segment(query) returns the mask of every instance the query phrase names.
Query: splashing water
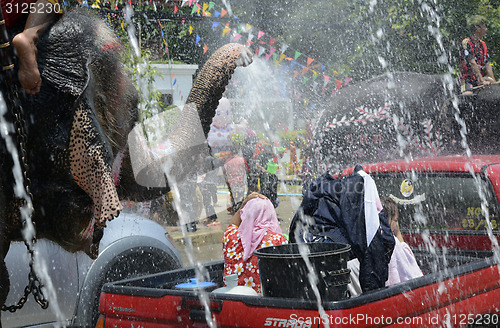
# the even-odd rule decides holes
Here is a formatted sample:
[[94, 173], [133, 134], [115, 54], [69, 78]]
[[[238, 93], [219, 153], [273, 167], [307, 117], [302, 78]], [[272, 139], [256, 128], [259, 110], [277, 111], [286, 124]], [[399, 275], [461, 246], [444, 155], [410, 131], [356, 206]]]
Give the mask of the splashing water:
[[19, 156], [15, 142], [11, 137], [14, 127], [12, 123], [7, 121], [6, 116], [8, 109], [2, 93], [0, 93], [0, 133], [6, 144], [7, 149], [12, 157], [14, 165], [12, 171], [14, 179], [14, 192], [17, 198], [24, 200], [25, 204], [20, 209], [21, 218], [25, 224], [22, 231], [23, 238], [30, 247], [35, 251], [34, 260], [35, 260], [34, 267], [36, 274], [40, 278], [44, 285], [42, 291], [47, 297], [51, 311], [56, 315], [58, 322], [55, 323], [56, 327], [61, 327], [64, 317], [57, 301], [57, 295], [50, 276], [49, 277], [47, 266], [44, 259], [38, 255], [36, 244], [33, 243], [36, 233], [33, 223], [31, 219], [33, 212], [32, 198], [28, 196], [27, 191], [24, 186], [24, 180], [19, 159]]

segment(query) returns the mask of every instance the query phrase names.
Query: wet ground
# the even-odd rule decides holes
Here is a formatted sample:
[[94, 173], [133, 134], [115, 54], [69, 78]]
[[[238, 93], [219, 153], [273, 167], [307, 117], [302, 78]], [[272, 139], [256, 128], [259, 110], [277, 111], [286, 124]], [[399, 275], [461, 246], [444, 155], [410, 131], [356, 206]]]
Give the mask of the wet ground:
[[[227, 212], [227, 206], [229, 194], [225, 186], [221, 185], [218, 188], [218, 201], [215, 208], [220, 224], [215, 226], [206, 226], [201, 223], [197, 224], [197, 232], [187, 233], [186, 237], [178, 226], [166, 226], [167, 230], [175, 241], [175, 245], [180, 251], [184, 266], [191, 266], [198, 262], [205, 263], [223, 259], [222, 248], [222, 236], [224, 231], [228, 226], [232, 216]], [[283, 233], [288, 234], [290, 223], [292, 218], [299, 206], [302, 199], [300, 194], [301, 186], [295, 185], [285, 186], [281, 184], [278, 190], [278, 196], [280, 203], [276, 210]], [[187, 253], [189, 249], [192, 249], [193, 256], [190, 258]], [[203, 210], [201, 218], [205, 218], [205, 213]], [[192, 247], [187, 246], [190, 239]]]

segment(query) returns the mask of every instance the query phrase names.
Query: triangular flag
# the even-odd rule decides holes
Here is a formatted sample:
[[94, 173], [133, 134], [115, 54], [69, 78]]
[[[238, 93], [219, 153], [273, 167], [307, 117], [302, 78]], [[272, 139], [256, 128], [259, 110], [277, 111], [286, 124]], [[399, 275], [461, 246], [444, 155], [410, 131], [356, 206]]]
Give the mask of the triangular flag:
[[174, 14], [177, 13], [178, 9], [177, 5], [175, 3], [174, 5]]
[[273, 44], [276, 40], [274, 38], [270, 37], [270, 39], [269, 44], [272, 45], [273, 45]]
[[212, 26], [212, 30], [215, 31], [219, 24], [219, 22], [214, 22]]
[[247, 40], [245, 44], [245, 46], [251, 46], [253, 43], [253, 41], [249, 40]]
[[298, 71], [294, 71], [293, 78], [294, 80], [299, 74], [299, 72]]
[[232, 30], [229, 28], [229, 23], [227, 23], [224, 28], [222, 35], [223, 36], [224, 36]]
[[251, 25], [247, 23], [246, 24], [246, 30], [248, 31], [252, 29], [252, 25]]
[[295, 60], [302, 55], [301, 54], [301, 53], [297, 51], [295, 51], [295, 53], [294, 60]]
[[286, 55], [282, 53], [281, 55], [280, 53], [280, 57], [279, 62], [281, 62], [286, 56]]
[[338, 71], [334, 70], [333, 71], [334, 75], [338, 75], [340, 73]]
[[258, 34], [258, 39], [260, 39], [265, 33], [263, 31], [259, 31]]
[[204, 48], [203, 54], [204, 54], [208, 51], [208, 47], [205, 43]]
[[214, 10], [214, 15], [215, 17], [219, 17], [220, 16], [220, 12], [216, 10]]
[[336, 89], [340, 89], [342, 86], [342, 81], [336, 80]]
[[278, 57], [277, 53], [273, 53], [275, 54], [272, 54], [274, 62], [275, 61], [276, 61]]
[[201, 39], [199, 35], [196, 35], [196, 40], [195, 44], [198, 44]]
[[189, 34], [191, 35], [193, 31], [193, 28], [190, 24], [189, 29]]
[[314, 76], [313, 77], [313, 81], [315, 81], [318, 75], [316, 71], [312, 70], [311, 71], [313, 72]]
[[208, 9], [209, 11], [214, 8], [215, 4], [215, 2], [211, 1], [210, 0]]
[[221, 17], [222, 17], [227, 14], [227, 11], [224, 9], [222, 9], [221, 12]]
[[346, 85], [351, 82], [352, 79], [348, 77], [346, 77], [345, 80], [344, 85]]
[[271, 54], [266, 54], [265, 57], [266, 57], [266, 61], [268, 61], [271, 56]]
[[174, 85], [176, 85], [177, 81], [178, 80], [174, 79], [173, 84]]
[[270, 54], [272, 54], [277, 50], [271, 46], [270, 49]]
[[289, 46], [285, 44], [284, 43], [280, 49], [280, 52], [283, 53], [285, 53], [288, 47]]
[[323, 75], [325, 80], [324, 86], [325, 85], [326, 87], [326, 85], [329, 81], [329, 79], [330, 77], [326, 75]]
[[199, 8], [200, 7], [194, 6], [192, 8], [191, 15], [193, 15]]
[[233, 38], [233, 42], [239, 40], [240, 39], [242, 35], [238, 33], [237, 33], [235, 37]]
[[307, 62], [307, 66], [308, 66], [315, 60], [311, 58], [309, 57], [308, 57]]
[[310, 79], [304, 76], [303, 79], [303, 84], [302, 82], [303, 85]]
[[202, 6], [203, 10], [201, 11], [205, 12], [208, 8], [209, 5], [208, 4], [204, 2], [203, 4], [203, 8]]

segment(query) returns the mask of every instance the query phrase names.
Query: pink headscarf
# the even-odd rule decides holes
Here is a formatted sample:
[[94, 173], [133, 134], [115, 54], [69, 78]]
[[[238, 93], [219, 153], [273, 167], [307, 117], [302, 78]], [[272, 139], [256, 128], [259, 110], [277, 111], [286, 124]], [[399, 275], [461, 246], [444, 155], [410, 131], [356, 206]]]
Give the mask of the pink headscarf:
[[244, 207], [240, 210], [241, 220], [242, 221], [239, 227], [239, 232], [244, 252], [243, 253], [243, 260], [250, 258], [261, 242], [266, 232], [269, 231], [276, 233], [282, 234], [275, 210], [270, 200], [261, 198], [255, 198], [248, 201]]

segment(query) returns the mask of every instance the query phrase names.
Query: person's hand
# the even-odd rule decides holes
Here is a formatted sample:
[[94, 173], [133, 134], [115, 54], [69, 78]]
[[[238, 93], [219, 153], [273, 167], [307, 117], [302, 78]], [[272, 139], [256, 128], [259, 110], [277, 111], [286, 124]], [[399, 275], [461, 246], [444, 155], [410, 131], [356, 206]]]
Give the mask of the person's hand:
[[12, 42], [12, 44], [16, 49], [19, 59], [19, 63], [18, 78], [21, 85], [28, 94], [35, 94], [39, 92], [42, 83], [40, 73], [38, 69], [36, 55], [36, 47], [33, 41], [29, 36], [29, 33], [22, 32], [15, 36]]

